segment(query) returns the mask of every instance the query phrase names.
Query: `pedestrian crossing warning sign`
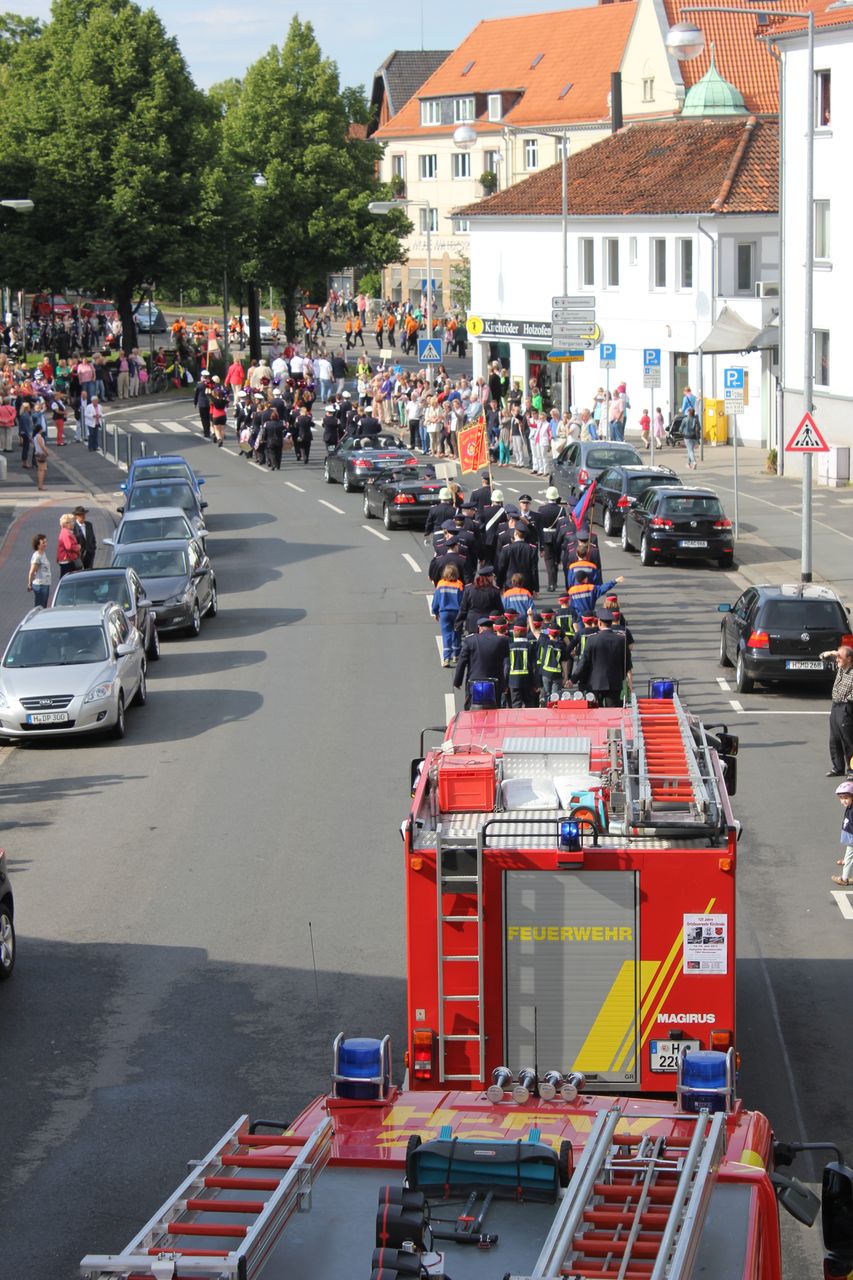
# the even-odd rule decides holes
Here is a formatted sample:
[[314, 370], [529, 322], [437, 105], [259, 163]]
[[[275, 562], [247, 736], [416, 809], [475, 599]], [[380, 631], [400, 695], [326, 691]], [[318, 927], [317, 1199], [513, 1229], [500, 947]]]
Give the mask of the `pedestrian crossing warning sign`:
[[815, 453], [829, 451], [829, 447], [823, 437], [810, 413], [806, 412], [800, 422], [795, 432], [786, 445], [786, 452]]
[[439, 339], [418, 339], [418, 361], [421, 363], [440, 363], [442, 359], [442, 341]]

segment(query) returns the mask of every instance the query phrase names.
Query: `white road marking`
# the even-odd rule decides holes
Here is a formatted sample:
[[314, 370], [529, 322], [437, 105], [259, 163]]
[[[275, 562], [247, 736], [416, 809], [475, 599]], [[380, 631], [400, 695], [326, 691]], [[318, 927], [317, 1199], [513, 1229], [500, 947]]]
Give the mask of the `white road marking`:
[[361, 527], [383, 541], [390, 541], [391, 539], [384, 533], [367, 524], [363, 524]]
[[521, 492], [520, 488], [515, 488], [510, 486], [506, 486], [509, 492], [517, 494]]
[[234, 457], [242, 456], [236, 451], [231, 449], [226, 446], [223, 446], [223, 450], [227, 453]]
[[305, 489], [289, 481], [284, 481], [285, 485], [298, 492], [303, 493], [305, 492]]
[[[754, 494], [749, 492], [748, 496], [749, 500], [759, 502], [792, 515], [797, 515], [800, 509], [794, 510], [781, 504], [770, 501]], [[841, 537], [848, 541], [853, 542], [853, 535], [846, 534], [834, 526], [816, 519], [813, 523], [827, 529], [837, 537]], [[715, 489], [722, 492], [734, 493], [734, 489], [715, 483]]]
[[267, 467], [254, 461], [254, 459], [249, 459], [250, 465], [264, 472], [268, 471]]
[[826, 716], [826, 711], [770, 709], [744, 709], [739, 703], [737, 708], [739, 714], [760, 716], [767, 715], [796, 716]]
[[843, 505], [849, 505], [853, 504], [853, 498], [838, 498], [837, 502]]
[[402, 557], [406, 560], [414, 572], [421, 573], [421, 567], [410, 553], [402, 553]]
[[132, 421], [127, 425], [132, 429], [143, 434], [158, 433], [158, 428], [152, 423], [145, 421]]
[[432, 617], [432, 609], [433, 593], [427, 593], [426, 598], [427, 609]]
[[721, 677], [717, 677], [716, 680], [720, 688], [725, 691], [730, 692], [732, 687], [726, 679]]
[[434, 637], [436, 642], [440, 660], [443, 660], [443, 641], [440, 633]]
[[346, 514], [344, 510], [341, 509], [327, 501], [322, 499], [318, 499], [318, 502], [336, 513], [342, 515]]
[[172, 421], [161, 421], [160, 426], [166, 430], [175, 433], [185, 434], [189, 432], [189, 428], [180, 422]]
[[456, 713], [455, 696], [453, 692], [449, 692], [444, 694], [445, 702], [445, 713], [448, 723]]
[[745, 714], [745, 709], [740, 701], [733, 699], [729, 700], [730, 705], [735, 712], [739, 714]]
[[842, 915], [845, 919], [853, 921], [853, 903], [850, 891], [840, 890], [833, 890], [831, 892]]
[[620, 547], [622, 544], [616, 541], [605, 540], [605, 545], [611, 549], [615, 549]]

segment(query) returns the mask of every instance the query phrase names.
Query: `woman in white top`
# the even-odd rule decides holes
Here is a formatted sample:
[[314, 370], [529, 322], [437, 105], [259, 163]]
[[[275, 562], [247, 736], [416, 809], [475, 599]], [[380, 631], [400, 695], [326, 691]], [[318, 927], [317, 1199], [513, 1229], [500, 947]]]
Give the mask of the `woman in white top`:
[[27, 590], [33, 592], [35, 606], [43, 608], [47, 607], [49, 598], [52, 578], [50, 562], [46, 554], [47, 535], [40, 533], [34, 536], [32, 540], [33, 552], [30, 563], [27, 585]]

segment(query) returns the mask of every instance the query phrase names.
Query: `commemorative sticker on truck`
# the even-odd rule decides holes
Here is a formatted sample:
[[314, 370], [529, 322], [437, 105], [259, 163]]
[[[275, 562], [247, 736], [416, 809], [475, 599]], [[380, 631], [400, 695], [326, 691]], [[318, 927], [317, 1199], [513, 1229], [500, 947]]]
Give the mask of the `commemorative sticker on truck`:
[[683, 963], [682, 970], [684, 974], [714, 974], [725, 975], [727, 971], [728, 941], [728, 916], [724, 914], [685, 914], [683, 920]]

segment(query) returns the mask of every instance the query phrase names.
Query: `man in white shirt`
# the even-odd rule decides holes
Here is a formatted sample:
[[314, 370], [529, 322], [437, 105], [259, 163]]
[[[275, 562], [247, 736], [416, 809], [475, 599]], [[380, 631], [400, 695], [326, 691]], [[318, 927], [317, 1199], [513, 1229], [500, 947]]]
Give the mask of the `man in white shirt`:
[[319, 382], [319, 388], [320, 398], [323, 403], [327, 403], [331, 395], [332, 383], [332, 370], [331, 363], [326, 355], [319, 355], [315, 362], [315, 374]]
[[273, 361], [271, 367], [274, 382], [277, 383], [287, 376], [288, 368], [287, 362], [280, 353]]
[[294, 378], [298, 378], [302, 377], [304, 366], [304, 358], [297, 350], [290, 359], [290, 370], [291, 374]]
[[100, 432], [104, 423], [103, 413], [98, 396], [93, 396], [85, 406], [84, 413], [84, 424], [86, 431], [89, 451], [97, 451], [99, 443]]

